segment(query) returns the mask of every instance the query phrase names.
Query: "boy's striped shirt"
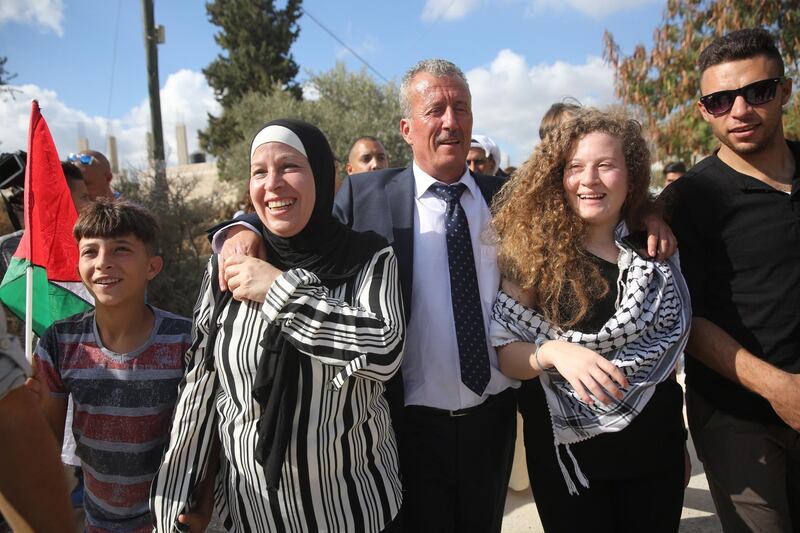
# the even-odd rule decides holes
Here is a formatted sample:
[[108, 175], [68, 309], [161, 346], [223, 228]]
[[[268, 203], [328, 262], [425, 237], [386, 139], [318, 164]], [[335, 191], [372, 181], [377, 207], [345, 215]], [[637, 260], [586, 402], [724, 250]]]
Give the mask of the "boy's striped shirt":
[[183, 357], [191, 343], [191, 320], [151, 307], [155, 315], [155, 322], [151, 336], [141, 347], [130, 353], [116, 353], [104, 347], [97, 331], [94, 311], [71, 317], [53, 324], [45, 333], [36, 349], [35, 358], [40, 360], [43, 373], [53, 396], [65, 399], [71, 393], [75, 408], [72, 428], [77, 444], [77, 455], [83, 463], [85, 487], [86, 531], [151, 531], [152, 524], [148, 508], [149, 487], [159, 464], [168, 436], [170, 421], [184, 367]]

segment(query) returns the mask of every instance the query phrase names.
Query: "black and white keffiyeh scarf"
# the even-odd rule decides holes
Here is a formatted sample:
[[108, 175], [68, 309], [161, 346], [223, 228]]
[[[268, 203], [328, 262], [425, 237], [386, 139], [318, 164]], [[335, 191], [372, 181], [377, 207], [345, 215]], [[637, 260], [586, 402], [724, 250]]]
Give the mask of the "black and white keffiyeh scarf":
[[597, 333], [586, 333], [574, 330], [564, 331], [550, 324], [536, 311], [524, 306], [503, 292], [499, 293], [493, 308], [491, 335], [494, 346], [502, 346], [514, 342], [540, 343], [549, 340], [563, 340], [581, 345], [602, 355], [622, 370], [629, 383], [622, 399], [607, 406], [596, 400], [593, 406], [583, 402], [570, 384], [555, 369], [539, 374], [551, 416], [558, 461], [571, 494], [577, 494], [577, 489], [561, 459], [558, 445], [564, 445], [573, 463], [576, 476], [583, 486], [589, 488], [587, 482], [568, 446], [600, 434], [619, 431], [627, 427], [646, 405], [652, 396], [656, 385], [669, 377], [687, 342], [691, 317], [691, 306], [687, 287], [678, 267], [677, 255], [662, 263], [642, 258], [620, 240], [629, 232], [623, 223], [614, 232], [620, 252], [618, 262], [619, 272], [616, 312]]

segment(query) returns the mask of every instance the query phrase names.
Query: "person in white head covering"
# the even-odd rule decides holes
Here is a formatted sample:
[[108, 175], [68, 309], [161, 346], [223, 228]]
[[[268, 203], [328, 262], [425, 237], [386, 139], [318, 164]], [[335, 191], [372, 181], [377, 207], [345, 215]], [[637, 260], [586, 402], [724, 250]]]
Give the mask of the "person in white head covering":
[[467, 164], [473, 173], [485, 175], [498, 175], [500, 171], [500, 150], [496, 143], [490, 138], [484, 135], [474, 134], [471, 139], [471, 143], [467, 158]]
[[194, 316], [195, 340], [187, 355], [187, 370], [179, 395], [168, 447], [151, 490], [151, 506], [157, 531], [174, 531], [175, 527], [205, 532], [213, 504], [228, 531], [353, 531], [378, 533], [389, 527], [399, 511], [402, 498], [395, 438], [383, 385], [399, 368], [402, 356], [405, 325], [395, 254], [384, 238], [372, 232], [356, 232], [332, 217], [334, 182], [333, 154], [321, 130], [301, 121], [285, 119], [270, 122], [256, 134], [251, 145], [249, 192], [263, 229], [266, 260], [238, 255], [225, 260], [228, 291], [220, 292], [217, 282], [217, 255], [210, 260]]

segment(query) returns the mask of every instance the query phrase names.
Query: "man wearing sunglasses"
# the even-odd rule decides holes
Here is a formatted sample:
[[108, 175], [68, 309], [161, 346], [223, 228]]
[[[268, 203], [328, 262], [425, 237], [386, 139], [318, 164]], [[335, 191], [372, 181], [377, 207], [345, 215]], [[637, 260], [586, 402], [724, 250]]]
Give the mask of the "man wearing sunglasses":
[[682, 268], [690, 288], [694, 315], [686, 365], [688, 420], [697, 452], [702, 462], [724, 531], [800, 532], [800, 314], [800, 164], [800, 144], [785, 140], [782, 123], [782, 107], [791, 97], [791, 80], [784, 77], [784, 63], [768, 31], [747, 28], [714, 40], [699, 56], [699, 70], [701, 74], [698, 108], [720, 142], [719, 149], [666, 189], [665, 195], [679, 243]]
[[69, 154], [68, 161], [80, 168], [84, 178], [89, 195], [92, 200], [99, 198], [115, 199], [115, 195], [110, 185], [113, 176], [110, 165], [106, 157], [102, 153], [93, 150], [89, 150], [76, 154]]

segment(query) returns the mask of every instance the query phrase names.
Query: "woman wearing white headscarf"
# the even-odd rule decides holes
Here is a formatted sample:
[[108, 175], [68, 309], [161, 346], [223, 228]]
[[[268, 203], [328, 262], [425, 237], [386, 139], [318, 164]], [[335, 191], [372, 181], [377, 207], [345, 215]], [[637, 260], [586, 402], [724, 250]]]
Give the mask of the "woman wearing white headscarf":
[[356, 233], [331, 217], [334, 186], [333, 156], [324, 135], [314, 126], [293, 119], [269, 122], [256, 135], [251, 146], [250, 194], [263, 226], [268, 261], [236, 256], [225, 263], [229, 293], [218, 292], [216, 256], [210, 261], [194, 316], [195, 336], [175, 413], [168, 449], [152, 488], [151, 505], [158, 532], [177, 527], [203, 531], [210, 516], [210, 495], [213, 484], [216, 508], [226, 528], [232, 531], [383, 531], [399, 511], [401, 496], [396, 445], [383, 385], [399, 368], [405, 329], [395, 255], [384, 239], [373, 233]]

